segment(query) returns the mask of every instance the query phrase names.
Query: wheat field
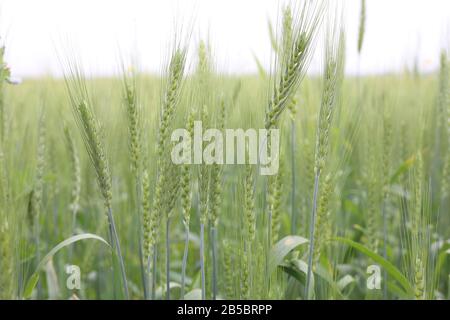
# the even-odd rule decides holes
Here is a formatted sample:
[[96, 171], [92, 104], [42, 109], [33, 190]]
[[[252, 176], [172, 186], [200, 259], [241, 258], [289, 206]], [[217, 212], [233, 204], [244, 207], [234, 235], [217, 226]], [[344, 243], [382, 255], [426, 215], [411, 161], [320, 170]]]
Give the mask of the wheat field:
[[[9, 67], [4, 58], [5, 46], [0, 53], [0, 299], [336, 299], [450, 299], [450, 110], [449, 55], [443, 48], [438, 71], [424, 75], [415, 69], [378, 76], [345, 76], [345, 46], [364, 51], [365, 16], [370, 15], [363, 0], [358, 43], [348, 44], [337, 13], [331, 13], [325, 2], [301, 2], [282, 9], [276, 30], [266, 36], [273, 42], [273, 63], [270, 71], [262, 69], [255, 75], [228, 75], [217, 72], [209, 38], [197, 43], [187, 36], [175, 38], [161, 75], [148, 75], [123, 64], [121, 74], [114, 78], [87, 78], [78, 59], [62, 56], [65, 78], [26, 79], [16, 86], [9, 77]], [[174, 164], [171, 160], [171, 132], [180, 127], [192, 134], [195, 122], [201, 120], [204, 128], [278, 129], [280, 133], [279, 169], [276, 175], [260, 175], [260, 165]], [[321, 75], [310, 75], [307, 69], [320, 41], [326, 44]], [[188, 55], [194, 56], [192, 65], [186, 62]]]

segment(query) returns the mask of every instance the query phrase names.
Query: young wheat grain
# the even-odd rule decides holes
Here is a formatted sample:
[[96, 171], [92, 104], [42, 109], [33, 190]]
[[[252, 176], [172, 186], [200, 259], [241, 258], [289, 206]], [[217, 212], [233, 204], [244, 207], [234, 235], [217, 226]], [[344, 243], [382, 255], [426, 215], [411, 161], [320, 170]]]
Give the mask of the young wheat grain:
[[265, 121], [265, 127], [268, 129], [273, 128], [277, 123], [282, 113], [287, 107], [298, 88], [307, 70], [314, 47], [317, 32], [323, 17], [323, 12], [325, 8], [325, 2], [321, 1], [313, 2], [305, 1], [299, 13], [295, 17], [293, 22], [292, 39], [290, 49], [286, 48], [284, 53], [285, 59], [283, 59], [279, 67], [277, 78], [273, 86], [272, 94], [267, 107]]

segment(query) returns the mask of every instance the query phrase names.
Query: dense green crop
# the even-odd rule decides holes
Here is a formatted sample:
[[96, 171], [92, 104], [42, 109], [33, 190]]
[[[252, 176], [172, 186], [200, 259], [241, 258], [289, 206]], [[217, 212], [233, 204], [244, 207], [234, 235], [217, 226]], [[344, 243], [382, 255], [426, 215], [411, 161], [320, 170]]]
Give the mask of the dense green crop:
[[[160, 77], [124, 72], [122, 78], [86, 79], [73, 60], [66, 65], [66, 79], [28, 79], [18, 86], [9, 85], [9, 71], [0, 55], [0, 299], [28, 298], [135, 299], [309, 299], [449, 299], [450, 253], [450, 130], [449, 59], [443, 51], [439, 75], [406, 72], [394, 75], [353, 77], [343, 76], [345, 33], [336, 22], [329, 24], [323, 76], [305, 75], [326, 9], [318, 6], [283, 12], [282, 33], [273, 40], [277, 58], [272, 76], [230, 76], [217, 73], [207, 41], [198, 45], [196, 66], [189, 73], [186, 66], [187, 46], [182, 42], [175, 43], [164, 72]], [[190, 134], [199, 119], [206, 128], [280, 129], [281, 143], [278, 175], [261, 176], [258, 165], [174, 164], [171, 160], [172, 130], [185, 127]], [[69, 285], [68, 265], [79, 266], [81, 288]], [[362, 51], [364, 31], [365, 9], [357, 49]]]

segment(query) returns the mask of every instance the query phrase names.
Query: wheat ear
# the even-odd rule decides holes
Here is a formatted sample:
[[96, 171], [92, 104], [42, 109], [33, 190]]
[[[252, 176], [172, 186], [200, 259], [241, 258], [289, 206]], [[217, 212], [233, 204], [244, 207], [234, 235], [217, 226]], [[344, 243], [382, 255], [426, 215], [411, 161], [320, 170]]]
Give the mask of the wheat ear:
[[321, 1], [309, 2], [311, 1], [305, 1], [299, 13], [295, 17], [293, 22], [292, 37], [289, 48], [285, 48], [282, 61], [277, 67], [275, 83], [273, 84], [272, 94], [267, 107], [265, 121], [265, 127], [269, 129], [275, 126], [282, 113], [290, 102], [298, 88], [307, 70], [314, 47], [317, 32], [322, 20], [325, 7], [325, 2]]

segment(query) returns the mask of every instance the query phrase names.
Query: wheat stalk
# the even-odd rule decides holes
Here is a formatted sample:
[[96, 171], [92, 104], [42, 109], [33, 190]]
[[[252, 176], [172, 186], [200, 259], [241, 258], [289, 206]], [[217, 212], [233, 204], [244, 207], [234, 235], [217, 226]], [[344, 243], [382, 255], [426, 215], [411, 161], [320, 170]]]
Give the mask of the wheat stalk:
[[[216, 300], [217, 292], [217, 231], [218, 217], [220, 209], [222, 192], [222, 165], [214, 163], [210, 170], [209, 189], [208, 198], [209, 220], [211, 228], [212, 250], [212, 263], [213, 267], [212, 278], [212, 296], [213, 300]], [[226, 111], [225, 106], [225, 102], [222, 98], [220, 102], [220, 108], [218, 118], [216, 122], [218, 129], [224, 132], [225, 128]]]
[[142, 184], [141, 177], [142, 166], [141, 159], [141, 145], [142, 129], [141, 108], [138, 97], [137, 87], [135, 74], [127, 75], [124, 64], [121, 69], [123, 74], [122, 79], [122, 98], [127, 120], [129, 153], [131, 171], [134, 175], [135, 193], [135, 206], [137, 211], [138, 229], [138, 250], [142, 282], [143, 286], [145, 299], [148, 299], [148, 291], [144, 264], [143, 241], [143, 225], [141, 208], [140, 204], [142, 200], [141, 199]]
[[341, 80], [343, 72], [344, 54], [345, 43], [343, 30], [339, 26], [339, 22], [337, 19], [334, 26], [328, 32], [326, 41], [325, 63], [323, 91], [322, 99], [320, 107], [316, 137], [314, 169], [315, 176], [314, 180], [313, 201], [313, 207], [311, 212], [309, 236], [310, 243], [309, 247], [307, 277], [305, 288], [305, 298], [309, 299], [309, 290], [313, 265], [315, 232], [317, 213], [317, 204], [319, 193], [320, 178], [326, 164], [329, 152], [330, 146], [329, 142], [330, 138], [330, 131], [337, 103]]
[[[423, 155], [420, 149], [416, 155], [415, 165], [411, 170], [408, 184], [410, 196], [407, 200], [408, 206], [402, 206], [403, 217], [405, 221], [403, 233], [400, 238], [404, 243], [404, 247], [408, 250], [408, 254], [404, 258], [406, 265], [408, 275], [414, 290], [414, 299], [419, 300], [430, 298], [434, 295], [434, 290], [432, 276], [429, 272], [433, 265], [433, 256], [431, 246], [431, 234], [430, 225], [431, 219], [430, 186], [426, 182]], [[419, 146], [423, 145], [420, 141]]]
[[[205, 226], [208, 221], [208, 198], [210, 183], [210, 168], [205, 165], [201, 165], [199, 169], [198, 179], [199, 191], [199, 203], [200, 217], [200, 260], [201, 276], [202, 296], [202, 300], [206, 300], [206, 286], [205, 265], [204, 232]], [[201, 113], [201, 120], [203, 124], [207, 123], [208, 117], [206, 106], [203, 106]]]
[[[171, 56], [167, 71], [167, 78], [162, 99], [158, 132], [157, 155], [157, 176], [152, 208], [151, 221], [149, 229], [151, 243], [153, 254], [152, 293], [152, 299], [155, 299], [156, 283], [156, 259], [157, 253], [158, 231], [163, 212], [166, 216], [166, 230], [169, 230], [170, 217], [175, 201], [177, 193], [173, 184], [176, 183], [175, 187], [179, 188], [178, 173], [175, 173], [176, 169], [170, 160], [170, 150], [171, 146], [170, 137], [170, 131], [174, 118], [175, 112], [180, 100], [186, 61], [186, 48], [178, 45], [174, 50]], [[169, 252], [167, 252], [166, 268], [167, 276], [167, 297], [170, 298], [169, 280], [170, 282], [169, 257]], [[166, 246], [169, 246], [169, 236], [167, 232], [166, 237]], [[147, 270], [148, 275], [151, 272]]]
[[126, 299], [129, 299], [128, 283], [118, 235], [112, 210], [112, 192], [111, 173], [101, 135], [100, 130], [100, 126], [92, 110], [92, 103], [90, 100], [84, 77], [79, 66], [75, 63], [69, 61], [67, 65], [69, 75], [65, 74], [65, 80], [70, 99], [75, 120], [80, 131], [84, 145], [95, 171], [98, 185], [104, 201], [104, 205], [108, 221], [110, 239], [112, 247], [116, 249], [118, 259], [121, 273], [124, 292]]
[[[202, 300], [206, 300], [206, 281], [205, 258], [205, 227], [208, 222], [210, 210], [208, 206], [211, 198], [210, 194], [211, 180], [211, 167], [203, 164], [198, 167], [197, 180], [198, 178], [199, 207], [200, 225], [200, 258], [201, 280]], [[200, 115], [200, 119], [203, 126], [209, 125], [210, 117], [207, 110], [213, 102], [211, 100], [211, 94], [212, 62], [210, 47], [202, 40], [199, 45], [198, 52], [198, 63], [196, 73], [197, 88], [199, 91]], [[204, 140], [202, 147], [206, 146]]]

